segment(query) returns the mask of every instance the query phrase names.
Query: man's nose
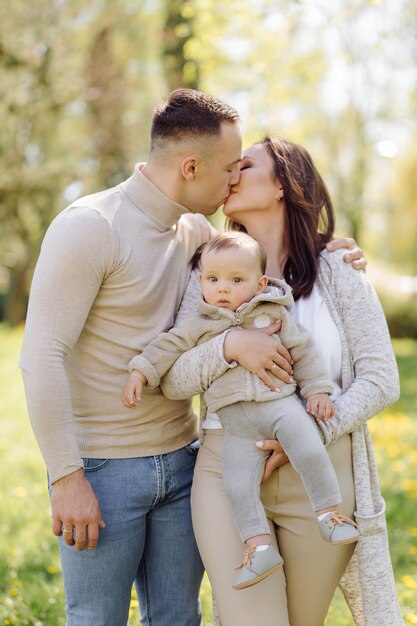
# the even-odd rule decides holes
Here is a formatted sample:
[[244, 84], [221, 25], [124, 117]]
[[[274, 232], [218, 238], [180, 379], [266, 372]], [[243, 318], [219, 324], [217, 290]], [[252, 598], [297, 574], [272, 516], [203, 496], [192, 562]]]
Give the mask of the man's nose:
[[233, 170], [230, 180], [229, 186], [232, 187], [238, 184], [240, 179], [240, 175], [241, 173], [240, 171], [240, 167], [237, 163]]

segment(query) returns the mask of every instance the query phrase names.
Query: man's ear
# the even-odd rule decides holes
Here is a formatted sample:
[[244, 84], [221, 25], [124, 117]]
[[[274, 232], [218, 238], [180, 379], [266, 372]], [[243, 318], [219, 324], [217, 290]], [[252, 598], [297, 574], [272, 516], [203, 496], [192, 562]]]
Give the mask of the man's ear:
[[192, 180], [195, 178], [200, 160], [200, 158], [196, 155], [186, 155], [181, 162], [181, 174], [185, 180]]
[[258, 288], [257, 293], [261, 293], [264, 292], [268, 284], [268, 277], [265, 275], [263, 275], [259, 281], [258, 284]]

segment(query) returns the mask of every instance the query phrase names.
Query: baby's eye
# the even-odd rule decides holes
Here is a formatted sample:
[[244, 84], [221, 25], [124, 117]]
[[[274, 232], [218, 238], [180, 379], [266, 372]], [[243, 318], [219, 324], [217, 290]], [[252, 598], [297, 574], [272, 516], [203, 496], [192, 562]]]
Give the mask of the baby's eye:
[[233, 283], [238, 284], [241, 282], [241, 278], [239, 277], [235, 277], [231, 280], [233, 280]]
[[217, 280], [217, 278], [213, 276], [209, 276], [211, 277], [208, 277], [208, 281], [212, 283], [215, 283]]

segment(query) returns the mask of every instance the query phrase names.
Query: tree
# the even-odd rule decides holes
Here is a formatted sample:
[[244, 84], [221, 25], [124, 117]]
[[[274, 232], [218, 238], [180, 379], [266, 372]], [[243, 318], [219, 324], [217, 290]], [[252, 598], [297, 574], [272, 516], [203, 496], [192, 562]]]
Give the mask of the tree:
[[170, 91], [180, 87], [199, 89], [199, 66], [197, 61], [188, 53], [187, 46], [194, 36], [195, 0], [165, 0], [164, 5], [165, 14], [162, 39], [162, 63], [167, 84]]

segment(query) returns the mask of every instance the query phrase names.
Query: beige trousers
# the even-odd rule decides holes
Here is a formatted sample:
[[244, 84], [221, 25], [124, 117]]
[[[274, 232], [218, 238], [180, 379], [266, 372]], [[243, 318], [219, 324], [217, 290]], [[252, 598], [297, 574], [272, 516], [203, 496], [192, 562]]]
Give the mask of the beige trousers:
[[[245, 546], [241, 541], [234, 523], [231, 508], [224, 492], [222, 476], [221, 453], [223, 438], [223, 430], [206, 430], [202, 446], [199, 452], [195, 470], [191, 499], [194, 530], [201, 556], [211, 584], [222, 626], [322, 626], [336, 588], [350, 559], [356, 544], [335, 547], [321, 538], [308, 496], [299, 476], [288, 462], [277, 470], [261, 488], [261, 498], [264, 504], [271, 530], [271, 541], [278, 549], [284, 560], [284, 567], [255, 586], [242, 590], [233, 590], [232, 583], [236, 568], [241, 561]], [[350, 435], [345, 436], [326, 448], [337, 475], [342, 498], [342, 512], [351, 518], [355, 507]]]

